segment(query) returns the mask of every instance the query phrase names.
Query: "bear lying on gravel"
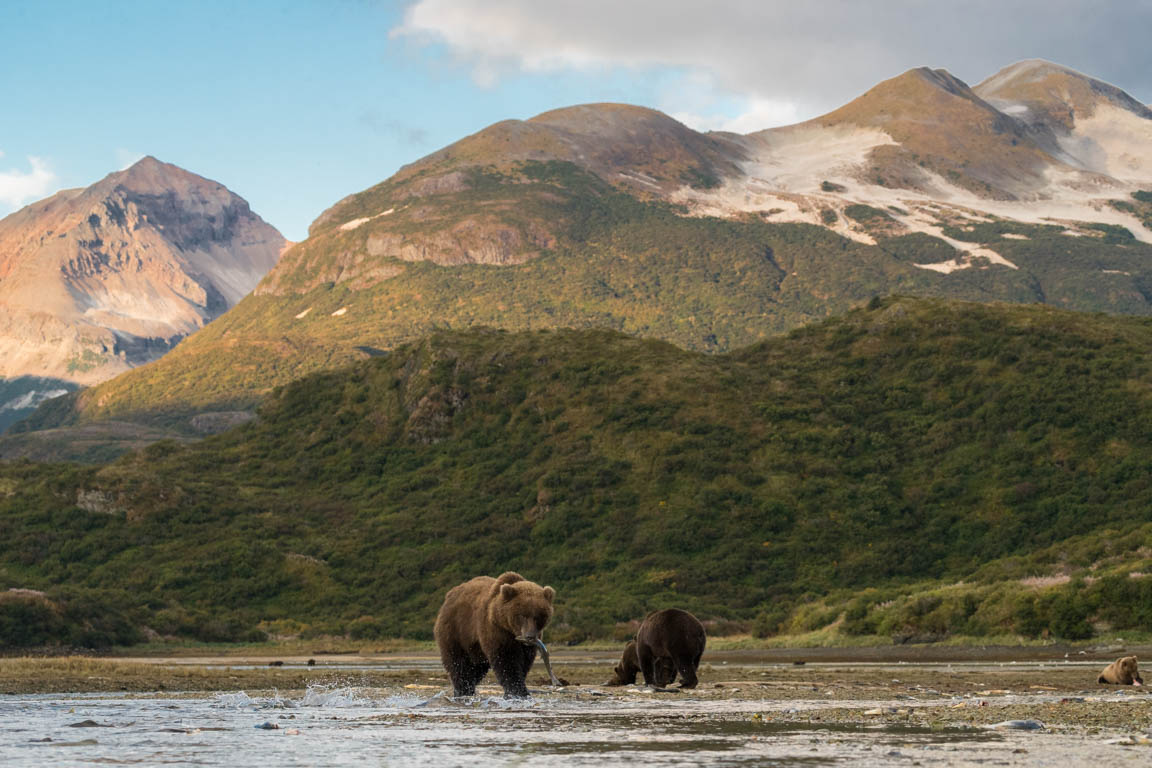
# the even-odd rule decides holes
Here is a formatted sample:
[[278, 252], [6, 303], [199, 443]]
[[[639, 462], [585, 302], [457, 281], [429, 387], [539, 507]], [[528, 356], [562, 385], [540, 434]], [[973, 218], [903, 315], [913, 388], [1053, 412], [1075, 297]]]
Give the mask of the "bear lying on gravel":
[[1098, 683], [1125, 685], [1143, 685], [1143, 680], [1139, 675], [1136, 655], [1121, 658], [1107, 666], [1098, 678]]
[[648, 615], [638, 630], [635, 640], [627, 645], [621, 663], [614, 669], [614, 678], [606, 685], [627, 685], [635, 681], [637, 671], [643, 673], [645, 685], [662, 688], [672, 683], [678, 674], [681, 681], [680, 687], [690, 689], [697, 686], [697, 671], [706, 641], [704, 626], [691, 614], [679, 609], [665, 609]]
[[554, 590], [526, 580], [517, 573], [507, 572], [494, 579], [486, 576], [478, 577], [457, 586], [448, 592], [436, 620], [434, 633], [443, 664], [452, 682], [455, 696], [474, 696], [476, 687], [491, 667], [506, 697], [529, 697], [525, 679], [536, 657], [537, 643], [553, 612]]

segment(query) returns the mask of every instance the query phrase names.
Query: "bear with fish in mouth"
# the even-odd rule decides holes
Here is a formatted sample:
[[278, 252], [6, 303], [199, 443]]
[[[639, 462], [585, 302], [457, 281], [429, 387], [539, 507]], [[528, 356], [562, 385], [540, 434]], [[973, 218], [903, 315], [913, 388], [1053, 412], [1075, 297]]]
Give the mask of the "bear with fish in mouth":
[[491, 668], [507, 697], [527, 698], [529, 694], [526, 684], [526, 677], [535, 659], [542, 633], [552, 616], [555, 591], [549, 586], [542, 587], [513, 572], [506, 572], [495, 578], [485, 576], [477, 577], [455, 587], [448, 592], [436, 620], [434, 634], [444, 666], [452, 682], [455, 696], [475, 695], [477, 685]]

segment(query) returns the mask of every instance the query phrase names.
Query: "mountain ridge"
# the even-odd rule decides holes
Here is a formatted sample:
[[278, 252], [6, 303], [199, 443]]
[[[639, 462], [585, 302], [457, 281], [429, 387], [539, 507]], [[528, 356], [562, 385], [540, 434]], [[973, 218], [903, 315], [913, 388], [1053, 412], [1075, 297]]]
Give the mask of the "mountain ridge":
[[48, 425], [137, 415], [175, 425], [201, 410], [245, 410], [289, 378], [394, 347], [438, 328], [486, 324], [513, 329], [604, 326], [716, 353], [744, 345], [890, 293], [995, 301], [1042, 302], [1082, 310], [1149, 314], [1152, 306], [1152, 120], [1106, 103], [1065, 131], [1058, 126], [1030, 124], [995, 108], [967, 84], [942, 70], [919, 68], [885, 81], [838, 110], [803, 123], [744, 135], [697, 132], [654, 110], [617, 104], [583, 105], [551, 111], [525, 121], [501, 121], [405, 167], [389, 179], [337, 202], [314, 221], [309, 238], [293, 246], [246, 300], [162, 361], [71, 398], [72, 410], [34, 423]]

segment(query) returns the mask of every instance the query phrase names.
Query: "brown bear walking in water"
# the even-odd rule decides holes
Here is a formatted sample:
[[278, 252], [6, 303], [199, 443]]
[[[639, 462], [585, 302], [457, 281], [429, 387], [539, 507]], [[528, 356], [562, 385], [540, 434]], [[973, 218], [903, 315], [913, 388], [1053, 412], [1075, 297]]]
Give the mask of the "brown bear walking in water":
[[1143, 685], [1143, 680], [1139, 675], [1136, 655], [1121, 658], [1107, 666], [1098, 678], [1098, 683], [1125, 685]]
[[698, 683], [697, 671], [706, 643], [704, 626], [692, 614], [679, 609], [666, 609], [649, 614], [641, 625], [634, 641], [627, 645], [621, 661], [614, 670], [614, 677], [606, 685], [625, 685], [634, 683], [637, 672], [643, 673], [645, 684], [660, 688], [670, 685], [679, 673], [681, 688], [694, 689]]
[[529, 697], [525, 679], [535, 659], [537, 648], [536, 643], [552, 615], [555, 592], [550, 586], [542, 587], [513, 572], [507, 572], [494, 579], [486, 576], [478, 577], [459, 585], [448, 592], [436, 620], [434, 632], [443, 664], [452, 682], [456, 696], [474, 696], [476, 687], [491, 668], [507, 697]]

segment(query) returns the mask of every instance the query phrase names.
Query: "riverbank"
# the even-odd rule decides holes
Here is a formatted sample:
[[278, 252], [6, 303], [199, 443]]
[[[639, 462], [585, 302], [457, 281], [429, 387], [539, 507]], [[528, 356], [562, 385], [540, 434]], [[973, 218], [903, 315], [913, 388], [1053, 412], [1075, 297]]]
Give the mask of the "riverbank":
[[530, 673], [531, 700], [506, 700], [490, 675], [474, 699], [455, 700], [437, 655], [427, 651], [373, 655], [266, 656], [0, 659], [0, 734], [11, 730], [13, 766], [53, 765], [48, 747], [68, 748], [69, 759], [133, 760], [139, 743], [148, 743], [151, 757], [224, 766], [232, 754], [257, 742], [284, 763], [348, 766], [351, 753], [363, 761], [423, 765], [504, 763], [522, 758], [567, 760], [577, 753], [590, 766], [615, 765], [625, 756], [656, 766], [682, 765], [686, 754], [698, 765], [730, 765], [737, 755], [784, 766], [847, 760], [863, 768], [891, 764], [896, 753], [928, 766], [986, 765], [1059, 766], [1101, 759], [1111, 765], [1138, 765], [1151, 754], [1152, 694], [1146, 688], [1097, 685], [1096, 677], [1111, 657], [1087, 658], [1090, 653], [1029, 649], [1034, 659], [1019, 658], [1025, 649], [985, 649], [981, 659], [972, 650], [925, 647], [904, 648], [901, 659], [890, 658], [889, 648], [774, 651], [709, 650], [699, 671], [699, 688], [665, 694], [640, 686], [606, 687], [617, 652], [558, 648], [552, 651], [553, 669], [568, 684], [552, 689], [539, 661]]
[[[827, 705], [809, 713], [832, 722], [907, 722], [929, 725], [941, 721], [983, 724], [1000, 719], [1034, 718], [1079, 726], [1129, 723], [1152, 728], [1152, 699], [1143, 688], [1096, 685], [1098, 672], [1119, 653], [1152, 656], [1152, 647], [1065, 651], [1055, 648], [949, 648], [932, 646], [855, 649], [749, 650], [708, 651], [699, 672], [701, 684], [695, 691], [666, 695], [708, 699], [770, 702], [818, 700]], [[298, 656], [233, 656], [101, 658], [0, 658], [0, 695], [106, 692], [151, 695], [178, 693], [300, 691], [318, 687], [416, 693], [431, 696], [451, 688], [437, 656], [428, 650], [411, 653]], [[575, 697], [653, 695], [642, 689], [604, 687], [618, 658], [617, 651], [558, 648], [551, 653], [555, 673], [569, 683], [564, 694]], [[865, 715], [858, 707], [844, 705], [863, 701], [895, 701], [909, 704]], [[530, 674], [529, 684], [547, 691], [546, 672], [539, 660]], [[498, 696], [499, 690], [489, 686], [485, 691]]]

